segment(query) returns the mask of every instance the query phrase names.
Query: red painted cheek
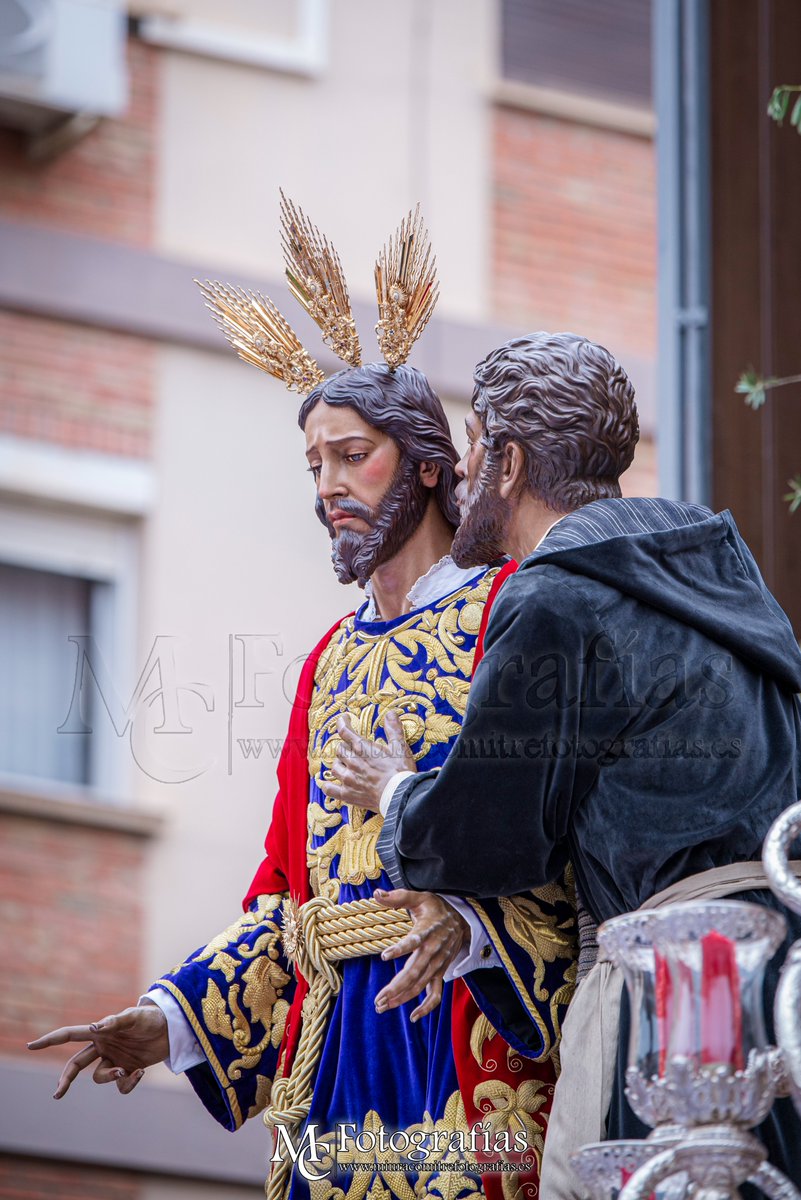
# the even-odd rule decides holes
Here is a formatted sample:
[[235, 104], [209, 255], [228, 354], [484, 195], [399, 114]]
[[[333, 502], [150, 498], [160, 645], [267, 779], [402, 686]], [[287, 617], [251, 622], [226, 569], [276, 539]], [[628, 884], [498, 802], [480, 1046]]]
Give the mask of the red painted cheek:
[[386, 464], [373, 460], [365, 464], [363, 475], [365, 483], [371, 485], [379, 485], [387, 475]]
[[395, 471], [396, 463], [396, 455], [388, 450], [378, 452], [370, 456], [365, 462], [361, 477], [366, 487], [372, 491], [376, 490], [381, 496], [391, 482]]

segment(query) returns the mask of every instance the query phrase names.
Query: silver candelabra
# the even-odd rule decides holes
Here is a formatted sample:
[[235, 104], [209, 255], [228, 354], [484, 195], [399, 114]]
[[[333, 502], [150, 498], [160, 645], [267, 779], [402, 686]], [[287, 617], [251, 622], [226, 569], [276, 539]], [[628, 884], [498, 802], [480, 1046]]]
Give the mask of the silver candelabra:
[[[633, 1111], [653, 1130], [646, 1139], [586, 1145], [570, 1161], [592, 1200], [731, 1200], [747, 1180], [771, 1200], [801, 1200], [801, 1192], [767, 1160], [766, 1150], [751, 1130], [765, 1119], [778, 1095], [791, 1094], [801, 1113], [801, 940], [791, 948], [783, 969], [776, 1002], [777, 1047], [768, 1044], [764, 1021], [763, 984], [765, 967], [786, 936], [786, 920], [776, 911], [759, 905], [724, 900], [707, 903], [677, 904], [627, 915], [607, 922], [598, 933], [602, 954], [624, 974], [632, 1015], [625, 1091]], [[789, 844], [801, 833], [801, 803], [790, 809], [775, 823], [764, 846], [765, 869], [774, 892], [789, 907], [801, 915], [801, 884], [788, 863]]]

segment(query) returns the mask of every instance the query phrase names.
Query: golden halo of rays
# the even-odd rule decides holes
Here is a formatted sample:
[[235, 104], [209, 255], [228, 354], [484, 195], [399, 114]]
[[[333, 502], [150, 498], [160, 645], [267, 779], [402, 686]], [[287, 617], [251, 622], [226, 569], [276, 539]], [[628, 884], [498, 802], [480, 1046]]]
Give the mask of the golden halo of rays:
[[361, 366], [361, 349], [351, 308], [348, 290], [340, 260], [335, 249], [298, 207], [281, 192], [281, 239], [286, 267], [286, 276], [290, 292], [320, 328], [324, 340], [338, 357], [351, 366]]
[[195, 281], [214, 320], [229, 343], [242, 360], [282, 380], [288, 388], [305, 395], [324, 380], [324, 374], [315, 360], [310, 356], [289, 324], [269, 298], [255, 292], [209, 280]]
[[379, 254], [375, 269], [375, 279], [379, 316], [376, 333], [381, 353], [391, 370], [405, 362], [413, 345], [429, 321], [439, 295], [436, 266], [429, 235], [421, 216], [419, 203], [415, 210], [410, 212]]

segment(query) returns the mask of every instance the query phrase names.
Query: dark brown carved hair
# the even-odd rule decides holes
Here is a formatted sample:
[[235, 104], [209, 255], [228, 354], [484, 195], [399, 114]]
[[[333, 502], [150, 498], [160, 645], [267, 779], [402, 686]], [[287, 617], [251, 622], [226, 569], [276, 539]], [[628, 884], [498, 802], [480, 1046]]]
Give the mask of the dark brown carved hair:
[[493, 460], [511, 440], [520, 445], [525, 454], [528, 486], [551, 510], [567, 512], [595, 500], [621, 496], [619, 477], [631, 464], [640, 433], [633, 386], [623, 369], [606, 349], [574, 333], [536, 333], [511, 340], [487, 356], [475, 369], [472, 404], [483, 425], [482, 440]]
[[459, 523], [459, 513], [454, 496], [455, 482], [454, 468], [459, 457], [453, 445], [447, 418], [438, 397], [422, 372], [405, 364], [392, 370], [385, 364], [371, 363], [337, 372], [311, 391], [302, 404], [298, 417], [300, 428], [304, 429], [308, 415], [320, 400], [330, 405], [350, 406], [368, 424], [392, 438], [399, 448], [402, 460], [415, 466], [426, 461], [440, 466], [440, 475], [434, 491], [434, 497], [446, 520], [455, 529]]

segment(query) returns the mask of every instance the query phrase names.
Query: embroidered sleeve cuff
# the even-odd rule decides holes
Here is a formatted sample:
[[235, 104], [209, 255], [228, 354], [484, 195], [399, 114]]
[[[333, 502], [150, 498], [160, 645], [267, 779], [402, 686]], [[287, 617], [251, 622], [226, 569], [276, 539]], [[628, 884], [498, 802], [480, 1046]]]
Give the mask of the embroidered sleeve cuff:
[[449, 982], [481, 968], [501, 966], [501, 961], [490, 941], [482, 922], [473, 908], [461, 898], [445, 894], [441, 897], [457, 911], [470, 927], [470, 942], [450, 965], [444, 976], [444, 981]]
[[160, 1008], [166, 1017], [168, 1029], [169, 1055], [164, 1061], [166, 1066], [175, 1074], [179, 1074], [205, 1062], [206, 1058], [189, 1024], [176, 1000], [167, 992], [159, 988], [154, 988], [139, 999], [139, 1005], [153, 1003]]
[[379, 812], [382, 817], [386, 817], [387, 812], [395, 792], [400, 783], [414, 774], [414, 772], [408, 771], [400, 771], [393, 775], [385, 786], [379, 802]]

